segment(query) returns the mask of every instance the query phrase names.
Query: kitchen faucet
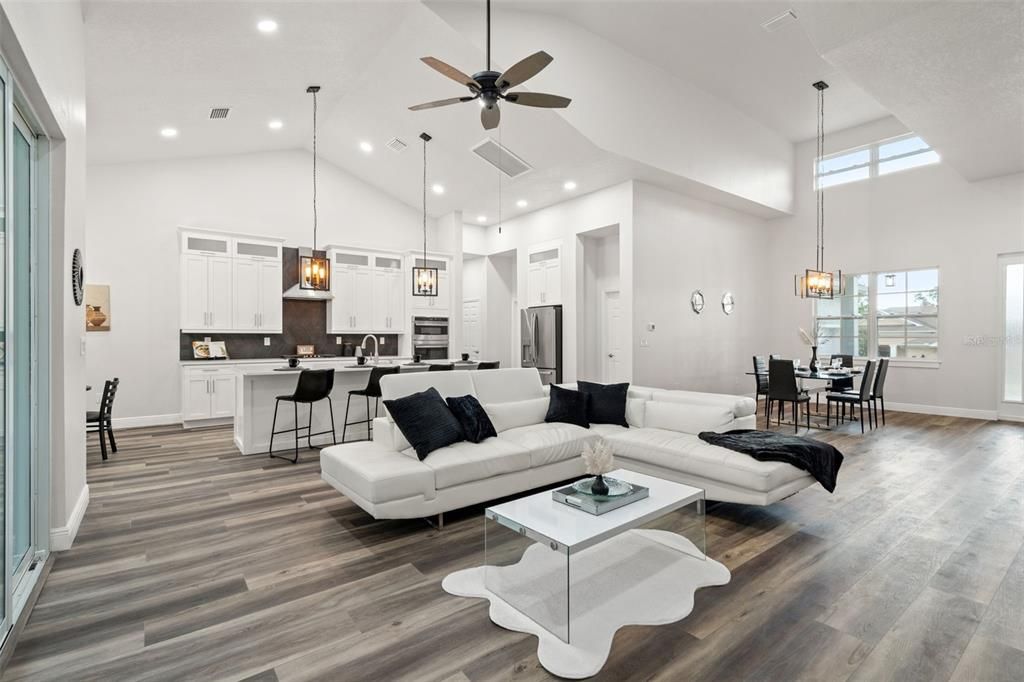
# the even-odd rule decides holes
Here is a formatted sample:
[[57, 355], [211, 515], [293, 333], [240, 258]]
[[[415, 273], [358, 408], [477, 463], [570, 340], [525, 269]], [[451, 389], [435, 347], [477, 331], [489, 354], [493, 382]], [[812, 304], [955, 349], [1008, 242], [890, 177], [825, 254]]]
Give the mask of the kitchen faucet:
[[372, 339], [374, 342], [374, 351], [371, 357], [376, 358], [378, 354], [379, 350], [379, 342], [376, 336], [371, 334], [367, 334], [363, 339], [359, 347], [364, 351], [366, 350], [366, 343], [367, 339]]

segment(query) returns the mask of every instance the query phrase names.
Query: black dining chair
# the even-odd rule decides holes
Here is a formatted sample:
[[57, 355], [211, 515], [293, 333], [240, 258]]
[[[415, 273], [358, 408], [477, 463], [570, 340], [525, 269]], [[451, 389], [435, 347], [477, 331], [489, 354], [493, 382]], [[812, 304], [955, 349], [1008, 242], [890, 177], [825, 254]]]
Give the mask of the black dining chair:
[[118, 451], [112, 428], [111, 416], [113, 403], [119, 384], [119, 377], [105, 381], [98, 411], [86, 411], [86, 432], [98, 432], [100, 444], [102, 459], [107, 461], [108, 457], [106, 441], [109, 437], [112, 453], [117, 453]]
[[768, 395], [769, 407], [767, 420], [769, 425], [774, 402], [779, 402], [780, 406], [779, 411], [778, 424], [782, 424], [783, 412], [783, 407], [787, 402], [792, 403], [795, 432], [799, 431], [799, 406], [803, 403], [808, 403], [804, 408], [807, 425], [810, 429], [810, 397], [799, 389], [792, 361], [780, 359], [771, 359], [769, 363], [769, 391]]
[[753, 367], [756, 385], [755, 401], [760, 399], [761, 396], [765, 396], [765, 406], [764, 410], [766, 420], [768, 417], [769, 408], [768, 393], [769, 382], [768, 371], [768, 365], [764, 356], [753, 356]]
[[476, 370], [485, 370], [500, 369], [500, 361], [483, 361], [477, 364]]
[[[372, 368], [368, 380], [367, 386], [363, 389], [349, 390], [346, 405], [345, 420], [343, 426], [343, 434], [342, 443], [346, 442], [347, 425], [367, 424], [367, 440], [372, 438], [373, 419], [377, 416], [382, 395], [380, 383], [381, 377], [391, 374], [397, 374], [401, 368], [397, 366], [385, 367], [378, 366]], [[353, 396], [365, 397], [366, 403], [366, 420], [348, 421], [351, 400]], [[375, 400], [372, 415], [370, 409], [370, 398]]]
[[[828, 388], [830, 392], [839, 392], [852, 390], [854, 386], [854, 381], [851, 376], [850, 378], [842, 378], [830, 380]], [[854, 364], [853, 360], [854, 356], [851, 354], [835, 354], [831, 356], [830, 361], [836, 358], [841, 359], [843, 368], [853, 368]]]
[[[874, 412], [874, 416], [875, 426], [878, 427], [879, 417], [879, 403], [881, 403], [881, 423], [885, 426], [884, 389], [884, 385], [890, 360], [887, 356], [879, 359], [875, 375], [874, 384], [871, 390], [870, 396]], [[854, 389], [850, 389], [845, 393], [851, 393]]]
[[[296, 388], [292, 394], [277, 396], [275, 402], [275, 408], [268, 456], [285, 459], [297, 464], [299, 456], [298, 442], [300, 437], [299, 432], [306, 431], [307, 445], [312, 450], [311, 436], [331, 434], [333, 443], [337, 444], [333, 414], [333, 404], [330, 397], [334, 384], [335, 369], [313, 370], [305, 369], [300, 372]], [[324, 399], [328, 400], [331, 425], [331, 430], [311, 433], [313, 404]], [[294, 458], [290, 460], [273, 452], [274, 435], [290, 432], [295, 433], [294, 448]], [[295, 428], [276, 431], [276, 422], [280, 401], [293, 402]], [[298, 407], [300, 403], [309, 405], [309, 414], [307, 426], [299, 426]]]
[[450, 371], [454, 369], [454, 363], [449, 363], [447, 364], [430, 364], [428, 370], [429, 371]]
[[860, 424], [862, 433], [864, 433], [864, 404], [868, 403], [868, 418], [869, 426], [873, 428], [871, 405], [871, 392], [873, 384], [876, 362], [869, 359], [865, 364], [859, 389], [855, 392], [830, 393], [826, 394], [827, 405], [826, 418], [826, 426], [830, 425], [831, 411], [831, 406], [833, 402], [839, 403], [837, 407], [842, 409], [842, 414], [837, 410], [836, 418], [841, 422], [845, 417], [845, 406], [850, 404], [851, 417], [856, 406], [860, 406]]

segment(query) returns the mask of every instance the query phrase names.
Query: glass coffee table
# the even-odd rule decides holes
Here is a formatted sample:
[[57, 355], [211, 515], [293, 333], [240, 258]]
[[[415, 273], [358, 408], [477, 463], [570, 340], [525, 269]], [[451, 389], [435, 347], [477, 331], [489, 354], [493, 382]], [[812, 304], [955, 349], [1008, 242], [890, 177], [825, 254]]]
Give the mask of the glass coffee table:
[[[644, 585], [678, 562], [680, 552], [702, 563], [705, 558], [704, 491], [695, 487], [621, 469], [605, 476], [648, 487], [650, 496], [598, 516], [559, 503], [546, 491], [485, 509], [485, 537], [484, 584], [487, 590], [567, 644], [574, 643], [590, 617], [608, 618], [620, 602], [641, 603], [650, 585]], [[675, 588], [671, 583], [662, 587]]]

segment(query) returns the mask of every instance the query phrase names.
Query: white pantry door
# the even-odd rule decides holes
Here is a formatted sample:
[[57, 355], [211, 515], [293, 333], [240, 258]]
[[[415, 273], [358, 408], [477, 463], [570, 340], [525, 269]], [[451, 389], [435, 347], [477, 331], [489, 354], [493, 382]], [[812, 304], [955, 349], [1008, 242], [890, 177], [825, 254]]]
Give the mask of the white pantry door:
[[480, 311], [480, 299], [471, 299], [463, 301], [463, 344], [464, 348], [463, 352], [469, 353], [470, 359], [475, 360], [480, 359], [482, 339]]
[[603, 372], [603, 381], [608, 384], [627, 380], [622, 362], [622, 347], [623, 343], [621, 297], [619, 291], [606, 291], [604, 305], [603, 346], [604, 353]]

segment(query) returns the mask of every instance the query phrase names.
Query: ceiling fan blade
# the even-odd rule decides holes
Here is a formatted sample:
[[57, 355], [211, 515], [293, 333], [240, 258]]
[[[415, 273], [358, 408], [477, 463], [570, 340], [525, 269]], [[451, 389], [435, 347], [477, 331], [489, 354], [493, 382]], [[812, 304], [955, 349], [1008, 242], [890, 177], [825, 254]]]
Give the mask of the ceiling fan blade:
[[565, 108], [570, 104], [571, 99], [561, 96], [543, 93], [525, 92], [518, 93], [508, 93], [504, 98], [509, 102], [526, 106], [548, 108]]
[[445, 76], [468, 87], [479, 90], [480, 86], [474, 79], [452, 66], [444, 62], [433, 57], [422, 57], [421, 61]]
[[496, 103], [488, 107], [484, 107], [481, 111], [481, 120], [484, 130], [490, 130], [498, 127], [500, 120], [500, 111], [499, 107]]
[[501, 90], [520, 84], [533, 77], [553, 61], [552, 57], [544, 51], [539, 51], [510, 66], [498, 79], [497, 84]]
[[472, 100], [476, 98], [469, 96], [464, 97], [458, 97], [434, 101], [408, 107], [411, 111], [416, 111], [440, 107]]

